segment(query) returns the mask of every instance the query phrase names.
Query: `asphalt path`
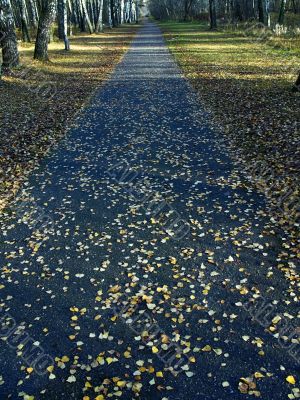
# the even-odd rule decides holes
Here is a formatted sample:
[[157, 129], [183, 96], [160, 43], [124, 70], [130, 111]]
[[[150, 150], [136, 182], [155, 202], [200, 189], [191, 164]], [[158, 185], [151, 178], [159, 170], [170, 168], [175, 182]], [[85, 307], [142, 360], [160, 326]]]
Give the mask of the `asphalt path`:
[[228, 156], [222, 135], [212, 128], [207, 114], [169, 52], [159, 29], [153, 22], [146, 22], [139, 31], [129, 50], [108, 81], [97, 93], [66, 136], [33, 173], [1, 220], [0, 343], [0, 399], [144, 399], [231, 400], [259, 398], [266, 400], [279, 400], [298, 395], [299, 347], [296, 331], [297, 304], [294, 299], [293, 263], [285, 256], [285, 236], [272, 222], [266, 211], [264, 199], [243, 178]]

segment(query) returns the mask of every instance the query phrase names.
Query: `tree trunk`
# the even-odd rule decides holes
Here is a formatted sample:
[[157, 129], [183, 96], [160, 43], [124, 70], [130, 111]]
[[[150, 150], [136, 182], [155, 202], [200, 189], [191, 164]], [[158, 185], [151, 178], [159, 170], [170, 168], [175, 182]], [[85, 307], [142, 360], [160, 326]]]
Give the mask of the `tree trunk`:
[[64, 17], [66, 4], [66, 0], [57, 0], [57, 14], [58, 32], [58, 38], [61, 40], [65, 39], [64, 38], [64, 29], [65, 19]]
[[116, 27], [117, 26], [116, 15], [115, 4], [114, 0], [110, 0], [110, 9], [111, 19], [112, 27]]
[[295, 0], [292, 0], [293, 9], [293, 13], [296, 14], [297, 14], [298, 10], [298, 8]]
[[118, 7], [117, 18], [118, 24], [119, 26], [122, 22], [122, 4], [121, 0], [119, 0], [118, 3]]
[[67, 36], [68, 26], [67, 3], [67, 0], [58, 0], [58, 33], [59, 39], [64, 40], [65, 48], [66, 51], [70, 50], [70, 48], [69, 41]]
[[187, 21], [189, 16], [189, 0], [185, 0], [184, 3], [184, 21]]
[[300, 71], [297, 79], [292, 89], [293, 92], [300, 92]]
[[2, 69], [9, 69], [19, 65], [19, 56], [17, 44], [17, 40], [15, 32], [15, 27], [12, 9], [11, 5], [10, 0], [0, 0], [0, 45], [2, 49]]
[[215, 29], [217, 28], [216, 8], [215, 1], [216, 0], [209, 0], [209, 5], [210, 23], [210, 29], [214, 30]]
[[82, 7], [83, 14], [85, 22], [88, 28], [90, 34], [92, 34], [94, 31], [93, 27], [90, 20], [87, 8], [86, 1], [87, 0], [80, 0]]
[[129, 23], [131, 23], [133, 19], [133, 0], [129, 0]]
[[283, 25], [284, 24], [284, 20], [286, 5], [287, 0], [281, 0], [280, 9], [278, 19], [278, 23], [279, 25]]
[[107, 1], [107, 8], [108, 22], [109, 28], [112, 28], [112, 19], [111, 10], [111, 6], [110, 1]]
[[269, 0], [258, 0], [258, 6], [259, 22], [267, 26], [271, 25], [270, 24], [269, 7]]
[[79, 25], [81, 32], [84, 32], [85, 30], [85, 26], [84, 15], [83, 11], [82, 4], [81, 0], [76, 0], [78, 19]]
[[124, 0], [121, 0], [120, 5], [120, 23], [123, 24], [125, 20], [124, 16], [125, 4]]
[[94, 30], [95, 24], [95, 18], [93, 4], [90, 3], [92, 2], [88, 2], [87, 7], [88, 14], [90, 17], [90, 19], [93, 31], [94, 32], [95, 28]]
[[19, 8], [20, 10], [21, 22], [22, 38], [24, 42], [31, 42], [30, 37], [27, 22], [26, 4], [25, 0], [19, 0]]
[[257, 6], [258, 4], [258, 10], [259, 22], [263, 24], [264, 24], [265, 20], [264, 6], [263, 4], [264, 0], [258, 0]]
[[236, 17], [238, 21], [243, 21], [244, 19], [243, 10], [241, 6], [240, 1], [235, 1], [235, 17]]
[[40, 15], [38, 26], [38, 30], [37, 34], [34, 54], [34, 58], [43, 61], [49, 61], [48, 52], [48, 45], [50, 37], [50, 32], [51, 26], [54, 20], [56, 12], [56, 0], [43, 0]]
[[67, 25], [69, 28], [69, 36], [72, 36], [73, 34], [73, 17], [72, 19], [73, 15], [76, 19], [74, 12], [75, 12], [75, 7], [73, 8], [71, 1], [72, 0], [67, 0], [67, 14], [68, 18]]
[[137, 25], [139, 22], [139, 5], [138, 0], [136, 0], [135, 4], [136, 10], [136, 21], [135, 21]]
[[32, 24], [36, 29], [38, 25], [38, 18], [37, 14], [36, 2], [33, 0], [29, 0], [30, 7], [31, 19]]
[[271, 25], [270, 8], [270, 0], [265, 0], [265, 8], [266, 20], [266, 24], [269, 28]]
[[96, 27], [95, 31], [98, 32], [103, 32], [103, 0], [99, 0], [99, 4], [98, 17], [96, 25]]

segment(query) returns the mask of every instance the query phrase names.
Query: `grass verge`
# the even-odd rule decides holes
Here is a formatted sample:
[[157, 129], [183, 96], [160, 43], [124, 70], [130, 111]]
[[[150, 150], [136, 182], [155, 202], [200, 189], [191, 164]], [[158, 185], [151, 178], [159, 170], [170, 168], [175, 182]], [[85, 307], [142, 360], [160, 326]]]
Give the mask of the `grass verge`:
[[300, 63], [300, 47], [294, 46], [292, 51], [274, 47], [260, 38], [249, 36], [239, 31], [222, 30], [218, 31], [209, 31], [206, 24], [192, 23], [163, 22], [160, 25], [165, 35], [169, 48], [198, 93], [202, 103], [211, 114], [213, 121], [225, 134], [234, 159], [241, 163], [246, 173], [261, 191], [266, 194], [272, 214], [282, 226], [292, 229], [293, 237], [299, 236], [299, 162], [300, 158], [299, 103], [300, 96], [291, 92], [292, 85], [296, 78]]
[[1, 122], [0, 131], [0, 211], [4, 208], [14, 196], [30, 171], [36, 166], [38, 162], [65, 133], [79, 111], [87, 102], [96, 89], [105, 81], [125, 52], [137, 30], [138, 25], [125, 25], [116, 29], [109, 30], [103, 33], [90, 35], [84, 34], [77, 34], [70, 39], [71, 51], [65, 53], [63, 43], [58, 41], [50, 44], [49, 49], [50, 63], [41, 63], [33, 60], [34, 44], [20, 44], [21, 67], [14, 69], [10, 75], [3, 77], [0, 81], [0, 118]]

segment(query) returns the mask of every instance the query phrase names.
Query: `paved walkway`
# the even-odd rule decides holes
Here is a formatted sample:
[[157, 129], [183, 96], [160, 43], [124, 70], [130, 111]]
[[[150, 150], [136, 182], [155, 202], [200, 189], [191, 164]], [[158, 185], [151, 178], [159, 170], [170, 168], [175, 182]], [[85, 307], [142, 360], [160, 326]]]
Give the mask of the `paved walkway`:
[[7, 399], [56, 399], [101, 399], [105, 398], [190, 400], [249, 399], [260, 393], [263, 400], [285, 399], [294, 386], [285, 381], [288, 375], [296, 377], [297, 365], [291, 342], [273, 336], [281, 322], [275, 317], [278, 313], [289, 312], [285, 322], [292, 325], [296, 312], [292, 295], [292, 280], [286, 280], [278, 265], [286, 262], [281, 254], [283, 237], [264, 215], [264, 200], [240, 179], [226, 154], [221, 138], [209, 127], [208, 118], [168, 51], [159, 29], [148, 21], [140, 30], [130, 49], [109, 81], [95, 96], [67, 137], [30, 177], [29, 184], [20, 192], [12, 214], [2, 220], [0, 303], [1, 338], [0, 345], [0, 399]]

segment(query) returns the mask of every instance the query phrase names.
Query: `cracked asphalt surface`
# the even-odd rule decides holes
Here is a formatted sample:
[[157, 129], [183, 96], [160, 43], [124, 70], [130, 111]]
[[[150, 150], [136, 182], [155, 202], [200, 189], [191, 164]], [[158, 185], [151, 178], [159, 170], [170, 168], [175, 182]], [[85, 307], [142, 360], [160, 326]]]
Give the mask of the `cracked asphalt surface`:
[[[294, 255], [289, 253], [284, 232], [275, 226], [266, 212], [264, 200], [243, 178], [228, 156], [224, 139], [210, 125], [209, 118], [170, 54], [158, 27], [148, 20], [141, 28], [130, 49], [109, 80], [96, 94], [67, 135], [33, 173], [1, 220], [0, 343], [0, 399], [93, 399], [120, 398], [124, 399], [215, 400], [260, 398], [270, 400], [299, 397], [298, 381], [299, 371], [299, 342], [295, 322], [299, 311], [296, 293], [297, 267]], [[295, 377], [295, 384], [287, 381], [286, 377]]]

